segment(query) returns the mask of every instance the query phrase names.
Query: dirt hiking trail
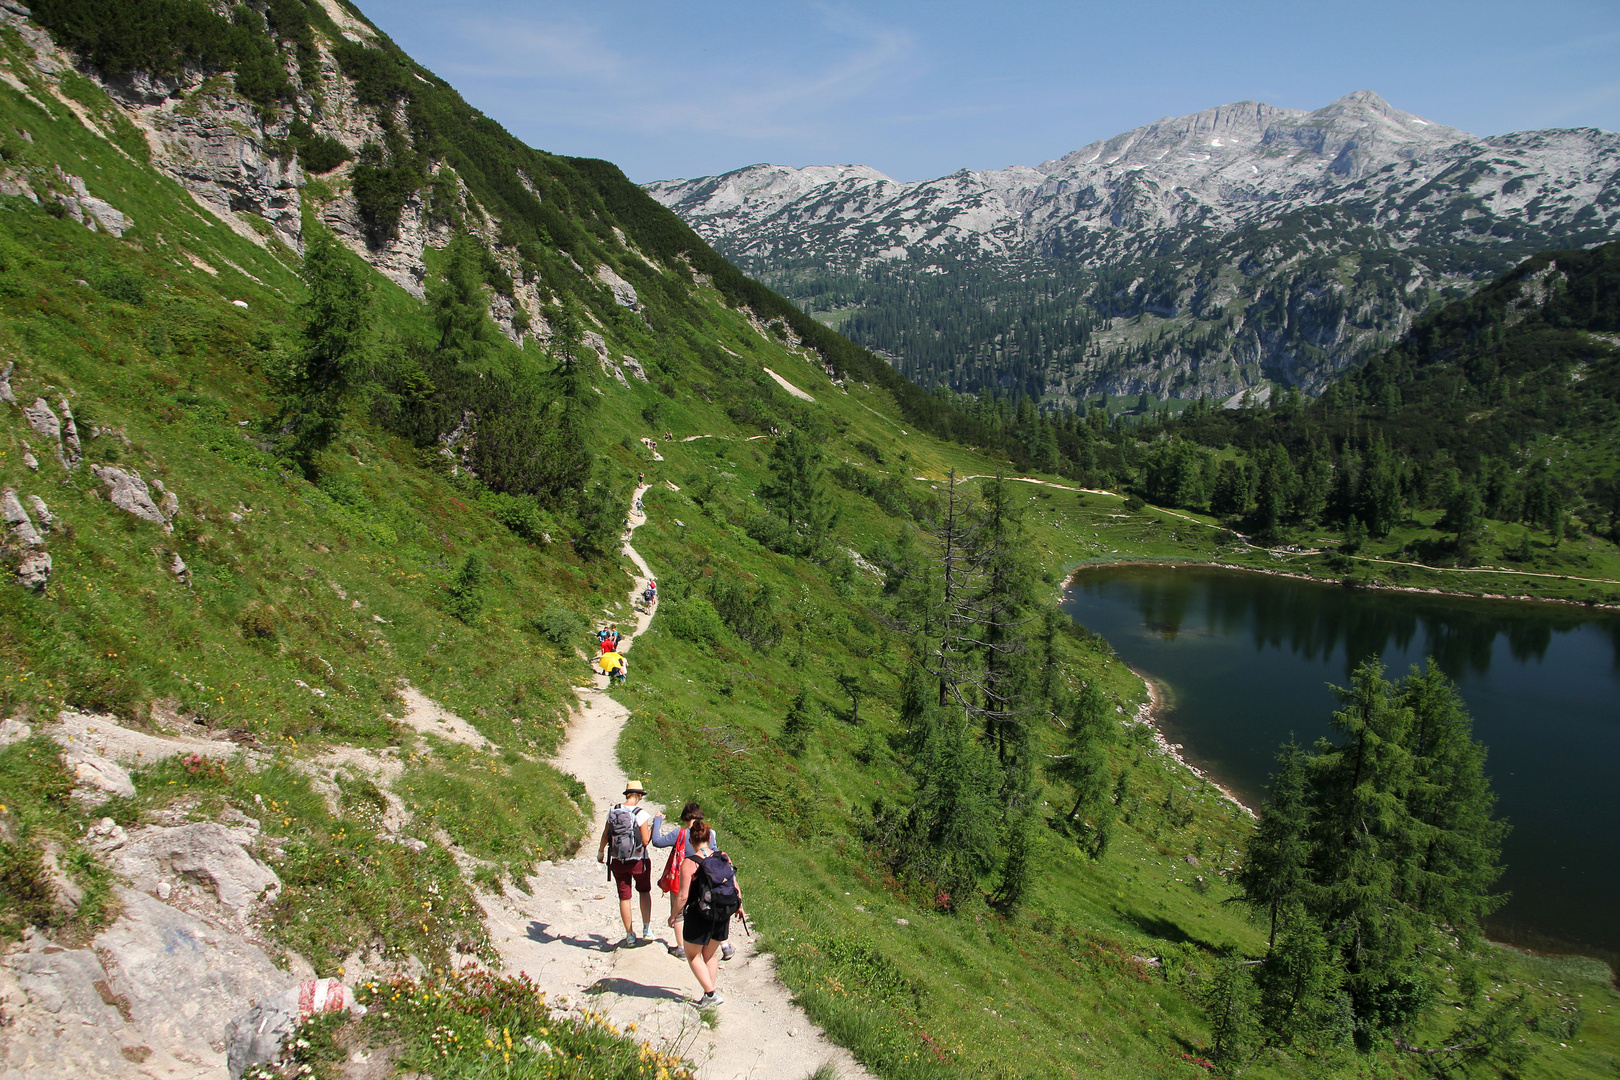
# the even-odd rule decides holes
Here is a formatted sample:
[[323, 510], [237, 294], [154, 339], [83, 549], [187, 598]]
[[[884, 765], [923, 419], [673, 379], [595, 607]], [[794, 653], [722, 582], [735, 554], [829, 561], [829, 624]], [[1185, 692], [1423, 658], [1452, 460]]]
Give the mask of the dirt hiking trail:
[[[669, 902], [653, 885], [653, 941], [633, 948], [616, 948], [624, 934], [614, 887], [595, 854], [607, 808], [619, 799], [628, 778], [616, 759], [616, 745], [629, 711], [607, 694], [607, 676], [595, 674], [596, 687], [578, 691], [580, 701], [567, 740], [551, 763], [583, 782], [595, 809], [587, 838], [573, 860], [542, 864], [527, 883], [534, 891], [526, 894], [508, 885], [505, 895], [480, 894], [490, 935], [507, 974], [525, 973], [553, 1001], [591, 1008], [621, 1027], [634, 1023], [637, 1036], [693, 1059], [703, 1080], [803, 1080], [828, 1063], [845, 1080], [872, 1080], [848, 1051], [830, 1042], [799, 1008], [776, 976], [771, 958], [758, 952], [737, 918], [731, 925], [736, 958], [720, 965], [717, 1027], [706, 1027], [693, 1003], [701, 991], [685, 960], [670, 956]], [[633, 531], [647, 519], [636, 507], [649, 484], [635, 490], [622, 551], [638, 570], [631, 596], [634, 601], [653, 575], [630, 541]], [[657, 606], [638, 612], [634, 634], [627, 633], [620, 650], [627, 653], [650, 624]], [[668, 854], [655, 848], [653, 871], [656, 879]], [[643, 804], [660, 814], [664, 806], [650, 799]], [[679, 792], [652, 792], [677, 799]], [[723, 841], [724, 822], [715, 823]]]

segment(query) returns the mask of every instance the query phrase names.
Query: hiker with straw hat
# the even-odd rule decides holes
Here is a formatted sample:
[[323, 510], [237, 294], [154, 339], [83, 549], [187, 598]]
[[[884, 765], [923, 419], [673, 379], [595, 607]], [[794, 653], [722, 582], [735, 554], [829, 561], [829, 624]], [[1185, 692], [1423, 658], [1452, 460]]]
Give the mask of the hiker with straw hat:
[[[650, 924], [652, 906], [651, 889], [651, 862], [647, 848], [651, 835], [652, 814], [640, 804], [646, 792], [641, 781], [628, 781], [623, 794], [625, 800], [611, 807], [599, 842], [598, 861], [607, 863], [610, 878], [616, 883], [621, 915], [626, 934], [620, 947], [632, 947], [652, 939]], [[632, 884], [640, 894], [642, 932], [638, 940], [633, 921]]]

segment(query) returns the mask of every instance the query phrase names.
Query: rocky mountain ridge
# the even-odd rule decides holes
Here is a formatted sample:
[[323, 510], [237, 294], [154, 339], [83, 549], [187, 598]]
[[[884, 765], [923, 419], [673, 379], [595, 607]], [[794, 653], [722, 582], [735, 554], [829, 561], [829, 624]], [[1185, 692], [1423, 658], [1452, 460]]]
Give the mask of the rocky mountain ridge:
[[[1312, 390], [1398, 334], [1445, 290], [1470, 288], [1538, 249], [1602, 243], [1620, 226], [1620, 136], [1590, 129], [1536, 131], [1482, 138], [1398, 110], [1370, 91], [1357, 91], [1311, 113], [1244, 101], [1152, 123], [1040, 164], [900, 183], [864, 166], [793, 168], [760, 164], [715, 177], [650, 184], [647, 190], [739, 265], [813, 310], [845, 310], [844, 331], [889, 356], [908, 376], [965, 390], [1010, 389], [1059, 400], [1094, 393], [1225, 394], [1270, 381]], [[1084, 330], [1016, 342], [982, 312], [1021, 304], [1001, 281], [1030, 286]], [[928, 333], [885, 325], [902, 309]], [[926, 337], [956, 339], [952, 356], [928, 347]]]

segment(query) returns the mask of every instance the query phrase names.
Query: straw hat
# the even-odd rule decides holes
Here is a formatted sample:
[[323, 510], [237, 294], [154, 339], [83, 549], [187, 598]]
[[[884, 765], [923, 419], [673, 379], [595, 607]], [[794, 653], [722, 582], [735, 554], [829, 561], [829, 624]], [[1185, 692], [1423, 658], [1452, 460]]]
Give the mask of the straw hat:
[[623, 794], [627, 796], [632, 794], [641, 795], [646, 794], [642, 781], [632, 780], [627, 782]]

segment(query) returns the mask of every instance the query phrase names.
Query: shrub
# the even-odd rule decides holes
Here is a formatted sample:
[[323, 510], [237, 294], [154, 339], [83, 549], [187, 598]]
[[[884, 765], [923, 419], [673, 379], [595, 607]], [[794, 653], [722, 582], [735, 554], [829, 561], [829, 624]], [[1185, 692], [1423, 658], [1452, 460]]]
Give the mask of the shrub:
[[94, 285], [98, 292], [110, 299], [119, 301], [135, 306], [143, 306], [145, 299], [145, 282], [139, 275], [118, 267], [97, 276]]
[[269, 611], [263, 608], [252, 608], [242, 613], [237, 621], [244, 639], [255, 640], [274, 641], [277, 637], [277, 629]]
[[724, 625], [711, 603], [703, 597], [689, 597], [672, 606], [663, 616], [671, 633], [684, 640], [700, 644], [710, 644], [720, 641], [724, 635]]
[[1125, 500], [1123, 506], [1126, 511], [1132, 513], [1137, 513], [1141, 511], [1145, 508], [1146, 504], [1140, 497], [1133, 495]]
[[533, 620], [533, 625], [538, 632], [559, 646], [565, 646], [578, 639], [589, 631], [590, 625], [588, 620], [581, 614], [563, 606], [553, 604]]
[[299, 156], [304, 168], [312, 173], [320, 174], [329, 173], [351, 158], [351, 153], [343, 144], [328, 136], [322, 135], [312, 135], [299, 140], [297, 145]]

